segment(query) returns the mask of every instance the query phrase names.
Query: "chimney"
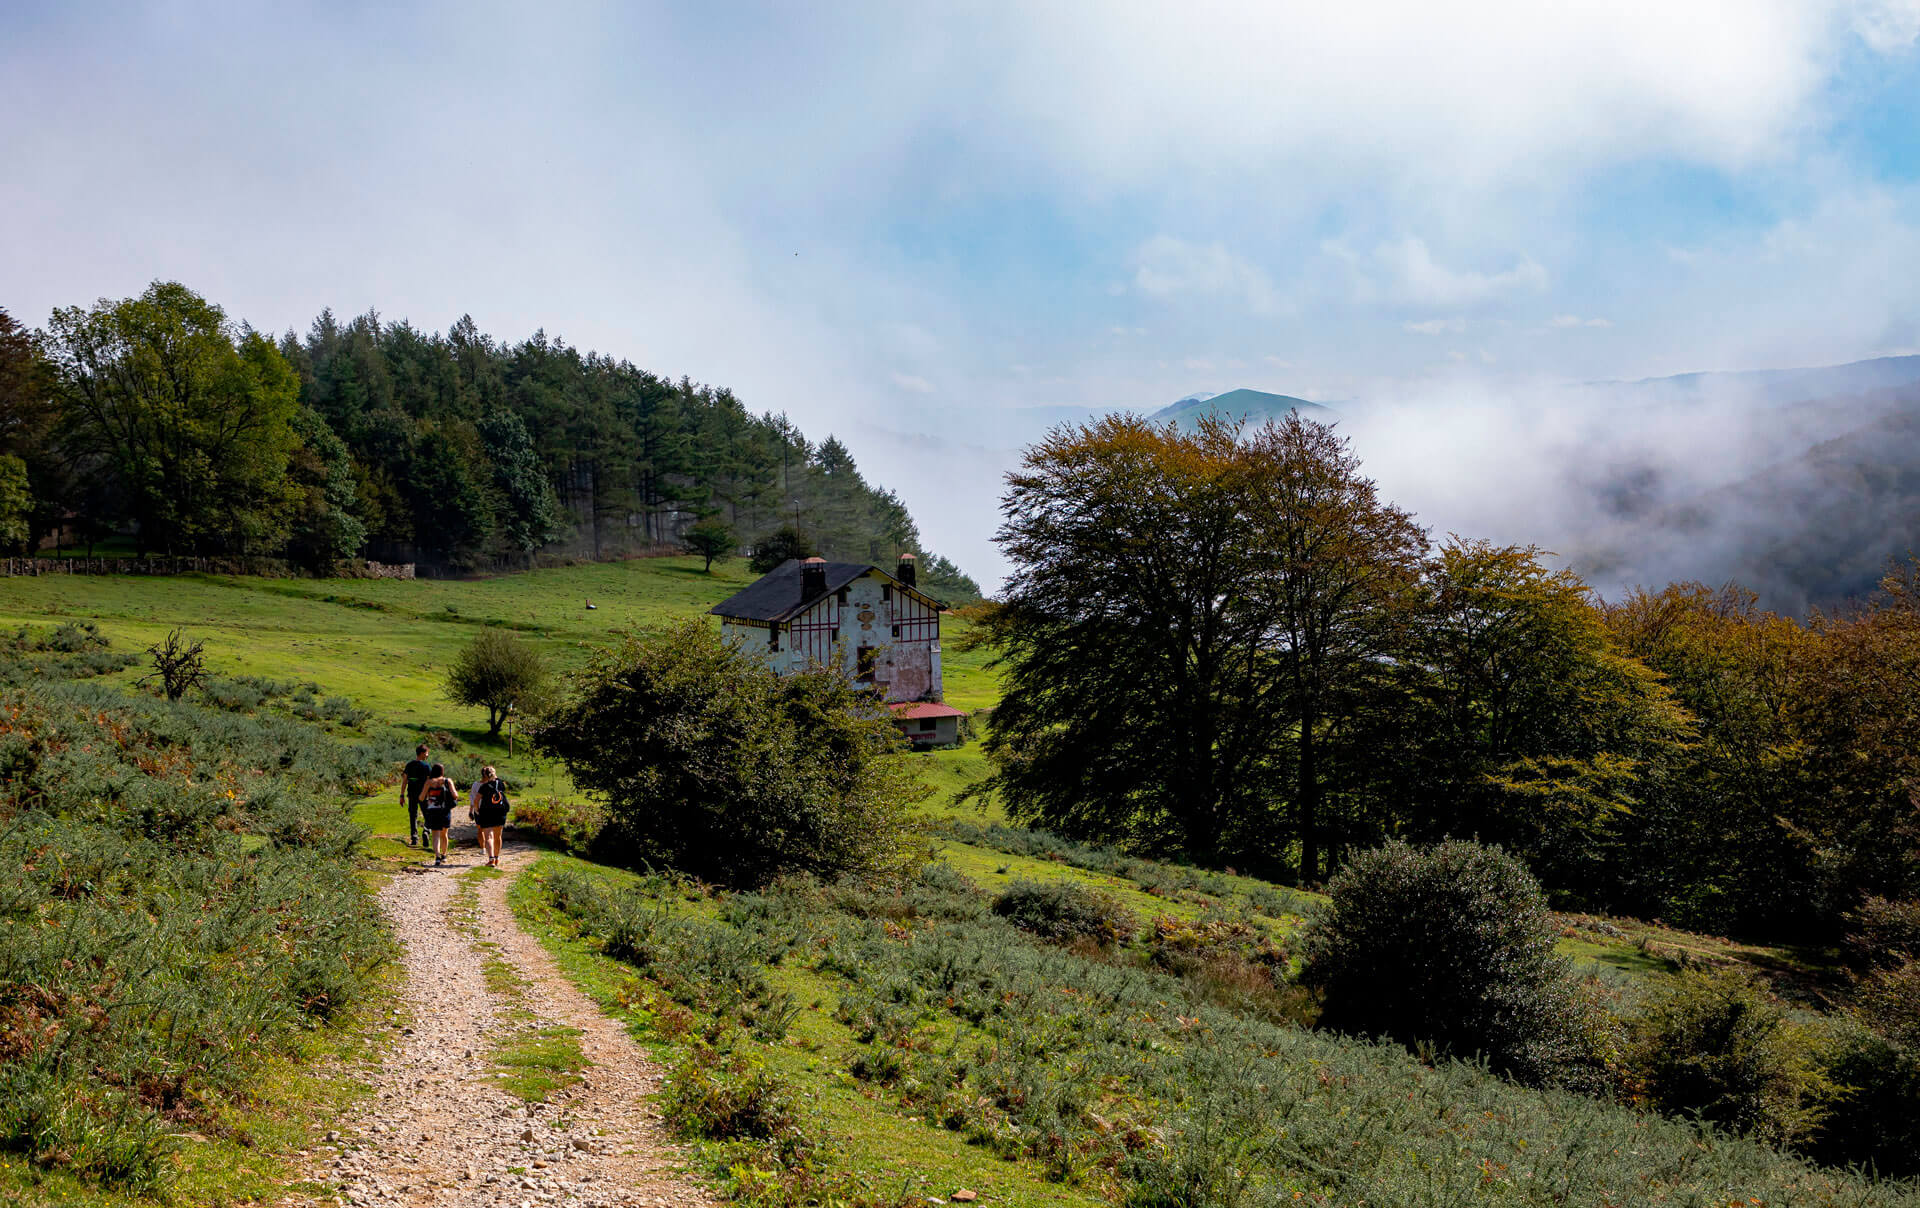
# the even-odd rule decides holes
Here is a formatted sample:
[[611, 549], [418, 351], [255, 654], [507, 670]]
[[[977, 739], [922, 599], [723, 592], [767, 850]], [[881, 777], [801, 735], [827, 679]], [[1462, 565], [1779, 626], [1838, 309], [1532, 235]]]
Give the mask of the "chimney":
[[805, 603], [826, 593], [826, 561], [816, 556], [803, 560], [801, 564], [801, 602]]
[[900, 556], [895, 577], [902, 584], [909, 587], [917, 587], [917, 557], [911, 553], [905, 553]]

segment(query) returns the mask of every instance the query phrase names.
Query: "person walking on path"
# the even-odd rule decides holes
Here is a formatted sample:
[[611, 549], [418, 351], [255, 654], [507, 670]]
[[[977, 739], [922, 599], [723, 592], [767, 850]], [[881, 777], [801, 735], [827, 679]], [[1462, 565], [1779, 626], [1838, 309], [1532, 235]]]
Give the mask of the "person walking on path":
[[419, 818], [425, 784], [436, 774], [435, 766], [428, 763], [429, 747], [424, 743], [417, 746], [414, 759], [406, 764], [403, 774], [402, 796], [408, 812], [409, 832], [409, 846], [419, 841]]
[[498, 867], [504, 826], [510, 805], [503, 784], [492, 765], [482, 769], [482, 777], [473, 787], [469, 812], [477, 827], [478, 837], [489, 866]]
[[446, 775], [443, 765], [436, 763], [431, 766], [431, 776], [424, 788], [421, 809], [425, 830], [430, 832], [436, 866], [444, 865], [452, 813], [457, 800], [457, 788], [452, 778]]

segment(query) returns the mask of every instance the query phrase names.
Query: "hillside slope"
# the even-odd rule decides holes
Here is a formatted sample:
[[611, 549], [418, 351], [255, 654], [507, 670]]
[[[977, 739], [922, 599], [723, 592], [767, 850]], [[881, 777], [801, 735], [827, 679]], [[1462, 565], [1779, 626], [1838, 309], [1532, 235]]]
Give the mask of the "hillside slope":
[[1920, 387], [1910, 387], [1871, 406], [1856, 398], [1810, 406], [1815, 418], [1858, 419], [1879, 409], [1883, 414], [1725, 484], [1621, 516], [1618, 523], [1589, 535], [1574, 563], [1591, 576], [1656, 586], [1674, 578], [1717, 584], [1733, 579], [1760, 592], [1768, 607], [1798, 615], [1810, 607], [1830, 607], [1870, 593], [1892, 563], [1920, 550]]

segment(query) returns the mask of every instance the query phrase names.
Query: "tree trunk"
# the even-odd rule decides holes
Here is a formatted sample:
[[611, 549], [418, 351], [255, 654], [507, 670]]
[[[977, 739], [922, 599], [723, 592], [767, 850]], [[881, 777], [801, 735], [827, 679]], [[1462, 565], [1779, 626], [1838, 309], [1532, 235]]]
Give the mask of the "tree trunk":
[[1317, 750], [1314, 731], [1316, 716], [1310, 705], [1302, 710], [1297, 785], [1298, 811], [1301, 848], [1299, 880], [1302, 887], [1318, 881], [1321, 858], [1319, 817], [1320, 793], [1317, 765]]

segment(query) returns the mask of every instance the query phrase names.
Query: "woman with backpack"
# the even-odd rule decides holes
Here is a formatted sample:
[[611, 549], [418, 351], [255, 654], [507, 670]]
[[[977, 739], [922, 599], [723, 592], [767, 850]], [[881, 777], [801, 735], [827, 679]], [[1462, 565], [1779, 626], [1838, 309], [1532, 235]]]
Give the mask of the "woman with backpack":
[[444, 865], [453, 810], [457, 801], [457, 789], [453, 780], [446, 774], [444, 765], [435, 762], [431, 768], [431, 777], [422, 789], [422, 816], [425, 829], [431, 834], [436, 866]]
[[498, 867], [504, 827], [510, 805], [503, 784], [492, 766], [483, 767], [481, 780], [474, 786], [470, 803], [470, 814], [476, 825], [480, 844], [487, 857], [488, 866]]

